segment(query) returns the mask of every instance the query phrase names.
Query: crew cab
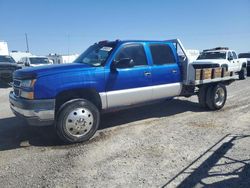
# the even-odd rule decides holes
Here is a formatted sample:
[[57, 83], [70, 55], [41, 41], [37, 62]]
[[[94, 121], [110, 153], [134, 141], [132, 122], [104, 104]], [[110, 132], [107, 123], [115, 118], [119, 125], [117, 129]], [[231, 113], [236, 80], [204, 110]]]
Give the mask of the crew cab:
[[13, 112], [18, 116], [25, 118], [30, 125], [38, 126], [49, 125], [54, 125], [58, 134], [63, 141], [71, 143], [85, 141], [91, 138], [97, 130], [100, 123], [100, 114], [104, 112], [108, 112], [113, 110], [141, 105], [152, 101], [163, 100], [177, 96], [183, 96], [188, 97], [194, 95], [198, 95], [199, 103], [204, 107], [211, 110], [218, 110], [222, 108], [226, 102], [227, 94], [226, 85], [227, 85], [238, 79], [238, 75], [219, 68], [205, 69], [195, 69], [192, 64], [181, 42], [177, 39], [162, 41], [102, 41], [92, 45], [71, 64], [65, 64], [28, 68], [16, 71], [14, 77], [13, 91], [11, 91], [9, 96], [10, 106]]
[[0, 55], [0, 81], [2, 81], [6, 83], [8, 83], [12, 81], [12, 75], [14, 71], [21, 68], [22, 67], [18, 66], [14, 59], [10, 56], [6, 55]]
[[199, 56], [196, 61], [193, 62], [193, 65], [197, 67], [223, 67], [227, 67], [225, 68], [229, 71], [233, 71], [238, 73], [240, 77], [240, 79], [245, 79], [247, 72], [247, 67], [246, 69], [247, 61], [247, 60], [242, 58], [238, 58], [238, 57], [235, 51], [231, 50], [228, 49], [230, 48], [224, 47], [216, 47], [218, 48], [208, 49], [203, 51]]
[[34, 67], [48, 65], [52, 64], [52, 63], [47, 57], [41, 56], [31, 56], [29, 57], [25, 57], [21, 58], [20, 62], [19, 63], [23, 65], [25, 67]]
[[250, 75], [250, 52], [248, 53], [241, 53], [237, 56], [240, 58], [246, 58], [247, 60], [247, 72], [249, 77]]

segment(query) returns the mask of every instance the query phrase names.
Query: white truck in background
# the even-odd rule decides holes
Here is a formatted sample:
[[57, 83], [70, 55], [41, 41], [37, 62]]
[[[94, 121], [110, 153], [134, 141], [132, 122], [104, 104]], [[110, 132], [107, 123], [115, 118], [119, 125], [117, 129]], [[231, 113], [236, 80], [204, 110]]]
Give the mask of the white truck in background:
[[24, 57], [28, 57], [33, 56], [30, 52], [25, 52], [14, 50], [10, 52], [10, 56], [19, 64], [21, 59]]
[[218, 47], [213, 49], [203, 50], [203, 51], [199, 56], [196, 61], [193, 62], [193, 66], [196, 68], [208, 68], [223, 67], [227, 69], [227, 71], [232, 71], [238, 73], [240, 79], [245, 79], [247, 75], [247, 59], [243, 58], [238, 58], [238, 57], [235, 51], [231, 50], [228, 49], [230, 48], [224, 47]]
[[29, 57], [25, 57], [21, 58], [20, 62], [19, 63], [20, 65], [21, 63], [23, 67], [35, 67], [39, 66], [50, 65], [54, 63], [48, 58], [44, 56], [31, 56]]

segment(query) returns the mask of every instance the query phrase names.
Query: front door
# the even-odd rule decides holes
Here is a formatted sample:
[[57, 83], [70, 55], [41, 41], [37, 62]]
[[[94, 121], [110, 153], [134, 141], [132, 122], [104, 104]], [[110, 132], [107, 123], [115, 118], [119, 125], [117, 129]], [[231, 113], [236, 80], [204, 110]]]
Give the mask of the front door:
[[110, 70], [105, 73], [106, 81], [107, 85], [106, 86], [107, 104], [108, 108], [127, 106], [140, 103], [151, 100], [152, 95], [152, 91], [151, 84], [151, 70], [148, 63], [143, 44], [139, 43], [129, 43], [131, 44], [126, 44], [120, 47], [117, 52], [114, 56], [114, 61], [118, 62], [118, 61], [122, 59], [129, 58], [134, 61], [134, 67], [128, 68], [118, 68], [115, 70]]

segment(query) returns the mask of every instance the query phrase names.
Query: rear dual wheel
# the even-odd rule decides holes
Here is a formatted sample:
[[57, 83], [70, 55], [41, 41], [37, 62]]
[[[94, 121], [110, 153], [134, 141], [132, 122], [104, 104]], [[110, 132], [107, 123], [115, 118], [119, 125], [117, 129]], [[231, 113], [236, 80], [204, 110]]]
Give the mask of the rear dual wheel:
[[227, 91], [225, 85], [221, 84], [217, 84], [215, 85], [203, 86], [200, 88], [198, 96], [200, 105], [203, 107], [208, 108], [211, 110], [218, 110], [222, 108], [225, 104], [227, 97]]

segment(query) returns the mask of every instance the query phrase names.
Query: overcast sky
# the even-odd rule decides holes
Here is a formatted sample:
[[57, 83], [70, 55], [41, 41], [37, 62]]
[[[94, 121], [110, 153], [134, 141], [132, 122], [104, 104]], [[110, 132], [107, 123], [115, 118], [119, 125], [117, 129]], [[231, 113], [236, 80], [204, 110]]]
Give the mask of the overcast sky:
[[250, 0], [187, 0], [115, 0], [91, 0], [87, 1], [81, 0], [0, 0], [0, 18], [1, 22], [0, 33], [0, 40], [8, 42], [9, 50], [26, 51], [25, 38], [25, 33], [29, 34], [28, 35], [30, 50], [33, 54], [40, 55], [45, 55], [49, 53], [58, 53], [62, 54], [81, 53], [90, 45], [99, 40], [132, 39], [163, 40], [173, 38], [180, 38], [186, 48], [200, 50], [217, 46], [227, 46], [240, 52], [250, 51]]

